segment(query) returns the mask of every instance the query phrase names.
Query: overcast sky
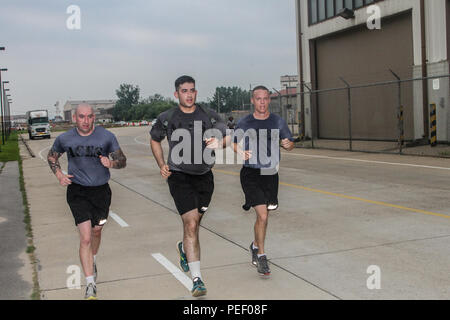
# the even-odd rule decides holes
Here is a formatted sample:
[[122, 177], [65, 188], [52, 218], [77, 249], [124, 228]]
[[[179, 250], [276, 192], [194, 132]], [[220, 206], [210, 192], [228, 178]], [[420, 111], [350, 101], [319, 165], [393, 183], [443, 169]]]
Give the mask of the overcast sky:
[[[2, 81], [8, 80], [12, 101], [12, 114], [22, 114], [31, 109], [46, 108], [54, 115], [54, 105], [58, 100], [61, 110], [66, 100], [116, 99], [115, 91], [122, 82], [140, 86], [142, 98], [158, 93], [173, 98], [173, 82], [179, 75], [188, 74], [196, 79], [199, 93], [198, 100], [203, 101], [212, 96], [216, 86], [239, 86], [246, 89], [257, 84], [280, 88], [280, 75], [297, 74], [295, 30], [295, 0], [132, 0], [128, 1], [116, 0], [50, 0], [44, 1], [2, 0], [0, 7], [0, 46], [6, 46], [6, 51], [0, 51], [0, 66], [8, 68], [8, 72], [2, 72]], [[69, 30], [66, 24], [71, 15], [66, 12], [69, 5], [77, 5], [81, 10], [81, 30]]]

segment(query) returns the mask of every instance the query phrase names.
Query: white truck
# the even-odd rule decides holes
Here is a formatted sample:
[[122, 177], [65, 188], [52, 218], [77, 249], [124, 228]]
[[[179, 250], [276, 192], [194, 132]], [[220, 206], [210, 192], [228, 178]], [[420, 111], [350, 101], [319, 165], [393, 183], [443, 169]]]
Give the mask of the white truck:
[[26, 113], [27, 117], [28, 128], [28, 132], [30, 140], [32, 140], [36, 137], [42, 137], [50, 139], [51, 137], [50, 130], [50, 126], [48, 116], [48, 110], [33, 110]]

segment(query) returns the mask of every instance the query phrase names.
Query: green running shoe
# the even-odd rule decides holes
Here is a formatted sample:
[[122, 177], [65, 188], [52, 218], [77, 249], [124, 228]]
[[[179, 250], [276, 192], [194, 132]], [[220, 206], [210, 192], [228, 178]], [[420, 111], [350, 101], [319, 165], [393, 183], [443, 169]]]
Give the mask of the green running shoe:
[[207, 291], [205, 286], [201, 279], [198, 277], [197, 277], [193, 279], [193, 287], [191, 293], [192, 291], [192, 296], [197, 297], [201, 296], [206, 295]]
[[180, 258], [180, 265], [181, 269], [185, 272], [187, 272], [189, 271], [189, 267], [188, 263], [187, 258], [182, 248], [182, 241], [178, 241], [177, 244], [177, 251], [179, 252]]

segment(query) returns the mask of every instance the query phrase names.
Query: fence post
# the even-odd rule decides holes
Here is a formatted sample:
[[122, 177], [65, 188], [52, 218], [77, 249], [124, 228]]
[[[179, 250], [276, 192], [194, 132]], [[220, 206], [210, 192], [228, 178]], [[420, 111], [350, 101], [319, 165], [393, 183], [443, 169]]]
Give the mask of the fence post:
[[431, 137], [430, 144], [431, 142], [431, 147], [436, 147], [437, 145], [437, 122], [436, 105], [437, 104], [433, 103], [431, 104], [430, 105], [430, 123], [431, 133]]
[[404, 136], [404, 128], [403, 107], [401, 101], [401, 79], [395, 72], [390, 69], [389, 70], [398, 81], [397, 86], [398, 84], [398, 103], [397, 110], [398, 130], [398, 140], [399, 154], [403, 154]]
[[351, 88], [348, 82], [346, 81], [341, 77], [339, 77], [341, 81], [343, 81], [347, 87], [348, 95], [348, 114], [349, 120], [348, 118], [349, 134], [349, 151], [353, 151], [352, 146], [352, 114], [351, 95]]
[[[312, 98], [312, 90], [304, 83], [303, 82], [303, 86], [307, 88], [309, 92], [310, 98], [310, 121], [311, 139], [311, 148], [314, 149], [314, 134], [312, 125], [313, 123], [312, 117], [313, 119], [312, 105], [313, 107]], [[302, 91], [304, 92], [304, 90], [302, 87]], [[306, 124], [306, 121], [303, 122]]]

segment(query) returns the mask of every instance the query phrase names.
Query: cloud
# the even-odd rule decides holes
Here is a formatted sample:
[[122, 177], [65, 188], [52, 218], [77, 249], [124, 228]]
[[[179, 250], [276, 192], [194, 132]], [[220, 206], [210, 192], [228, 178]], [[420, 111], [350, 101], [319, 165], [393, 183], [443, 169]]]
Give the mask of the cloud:
[[[116, 89], [123, 82], [139, 85], [143, 96], [158, 93], [171, 97], [174, 78], [182, 74], [191, 74], [198, 80], [199, 98], [204, 100], [212, 94], [216, 86], [229, 85], [239, 85], [248, 90], [250, 83], [260, 82], [272, 87], [279, 87], [279, 76], [297, 72], [295, 30], [295, 18], [293, 1], [261, 0], [229, 0], [225, 1], [211, 0], [133, 0], [133, 5], [128, 2], [116, 0], [63, 0], [43, 1], [3, 0], [0, 15], [1, 45], [7, 47], [6, 51], [0, 53], [1, 63], [10, 70], [5, 73], [6, 80], [13, 80], [10, 87], [14, 102], [14, 113], [23, 113], [30, 107], [53, 106], [57, 99], [62, 104], [69, 98], [75, 99], [114, 98]], [[77, 4], [81, 9], [81, 30], [71, 31], [66, 28], [67, 6]]]
[[102, 32], [103, 36], [107, 37], [113, 41], [120, 41], [124, 43], [128, 43], [139, 46], [151, 46], [155, 48], [165, 49], [168, 48], [182, 48], [187, 49], [195, 47], [205, 48], [212, 43], [209, 36], [202, 34], [198, 34], [186, 32], [179, 32], [175, 30], [168, 30], [145, 27], [133, 26], [108, 26], [104, 27]]
[[0, 13], [0, 20], [2, 20], [2, 24], [7, 30], [16, 29], [25, 29], [32, 30], [36, 33], [65, 28], [67, 16], [54, 12], [50, 12], [46, 10], [34, 8], [23, 8], [11, 6], [6, 6], [1, 8]]

